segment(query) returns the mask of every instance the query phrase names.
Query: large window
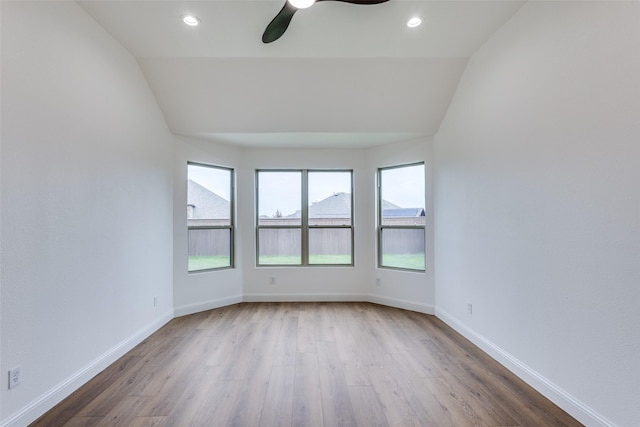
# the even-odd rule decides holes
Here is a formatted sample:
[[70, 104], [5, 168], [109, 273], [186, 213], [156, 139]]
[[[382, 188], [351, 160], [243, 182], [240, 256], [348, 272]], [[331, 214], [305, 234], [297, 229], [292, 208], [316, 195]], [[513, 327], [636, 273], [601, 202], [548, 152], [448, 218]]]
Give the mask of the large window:
[[233, 169], [193, 163], [188, 163], [187, 199], [188, 253], [188, 271], [193, 272], [224, 268], [230, 268], [234, 266], [234, 205], [233, 201], [234, 187], [234, 176]]
[[257, 264], [262, 266], [267, 265], [353, 265], [352, 171], [334, 170], [259, 170], [256, 177], [257, 187]]
[[424, 163], [378, 169], [378, 267], [425, 271], [425, 182]]

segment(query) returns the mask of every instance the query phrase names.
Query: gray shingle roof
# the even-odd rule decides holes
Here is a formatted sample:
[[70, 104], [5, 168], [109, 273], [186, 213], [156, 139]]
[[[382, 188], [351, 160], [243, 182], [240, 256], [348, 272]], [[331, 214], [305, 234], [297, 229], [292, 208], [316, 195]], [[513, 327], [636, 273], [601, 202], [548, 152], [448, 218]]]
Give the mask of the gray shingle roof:
[[[309, 218], [349, 218], [351, 215], [351, 193], [340, 192], [312, 204], [309, 209]], [[382, 204], [383, 212], [400, 210], [405, 211], [411, 211], [411, 214], [402, 216], [420, 216], [419, 212], [415, 212], [417, 208], [407, 209], [403, 209], [393, 203], [383, 200]], [[301, 212], [298, 211], [288, 216], [288, 218], [300, 218]], [[424, 209], [421, 214], [424, 216]]]
[[394, 204], [386, 200], [382, 200], [382, 209], [383, 211], [393, 209], [401, 209], [400, 206]]
[[[336, 193], [318, 202], [314, 202], [309, 208], [309, 218], [349, 218], [351, 215], [351, 197], [349, 193]], [[286, 217], [289, 218], [301, 218], [301, 212], [296, 210], [296, 212]]]
[[309, 218], [347, 218], [351, 216], [351, 197], [349, 193], [335, 193], [335, 194], [311, 205], [309, 209]]
[[193, 206], [193, 219], [230, 219], [230, 202], [192, 180], [188, 180], [187, 204]]

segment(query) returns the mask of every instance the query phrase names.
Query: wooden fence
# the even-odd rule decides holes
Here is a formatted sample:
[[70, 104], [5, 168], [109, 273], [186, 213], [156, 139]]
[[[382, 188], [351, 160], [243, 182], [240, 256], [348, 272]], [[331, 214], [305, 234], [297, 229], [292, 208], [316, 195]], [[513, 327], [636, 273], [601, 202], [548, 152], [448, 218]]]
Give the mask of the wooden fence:
[[[301, 228], [271, 228], [264, 227], [259, 229], [259, 248], [261, 256], [280, 256], [299, 255], [301, 244]], [[230, 229], [188, 229], [188, 256], [209, 256], [230, 255]], [[309, 231], [309, 250], [311, 254], [323, 255], [334, 254], [350, 254], [352, 251], [351, 228], [315, 228], [311, 227]], [[386, 229], [383, 233], [383, 253], [424, 253], [425, 247], [424, 232], [420, 229]], [[293, 225], [300, 224], [298, 220], [287, 219], [278, 221], [265, 221], [272, 225]], [[418, 225], [415, 218], [409, 218], [403, 223], [400, 218], [394, 218], [393, 225]], [[344, 223], [344, 219], [327, 219], [322, 221], [322, 225], [340, 225]], [[223, 225], [221, 224], [206, 224], [201, 221], [191, 225]], [[261, 226], [265, 224], [261, 219]]]

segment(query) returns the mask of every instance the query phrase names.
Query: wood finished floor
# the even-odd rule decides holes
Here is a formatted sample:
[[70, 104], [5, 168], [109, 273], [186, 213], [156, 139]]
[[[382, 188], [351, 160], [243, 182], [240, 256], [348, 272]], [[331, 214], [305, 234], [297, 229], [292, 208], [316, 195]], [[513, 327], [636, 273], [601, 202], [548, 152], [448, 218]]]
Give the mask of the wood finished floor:
[[138, 427], [165, 426], [403, 426], [578, 426], [582, 425], [508, 371], [435, 317], [368, 303], [245, 303], [174, 319], [35, 422], [32, 426], [115, 426]]

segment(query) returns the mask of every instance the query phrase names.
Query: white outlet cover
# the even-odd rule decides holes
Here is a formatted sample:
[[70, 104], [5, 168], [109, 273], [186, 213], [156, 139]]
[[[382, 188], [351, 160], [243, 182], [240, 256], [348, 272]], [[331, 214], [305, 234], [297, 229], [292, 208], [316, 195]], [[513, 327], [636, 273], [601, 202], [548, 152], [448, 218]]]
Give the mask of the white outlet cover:
[[21, 366], [19, 366], [9, 370], [9, 389], [11, 389], [19, 385], [22, 381], [22, 375]]

